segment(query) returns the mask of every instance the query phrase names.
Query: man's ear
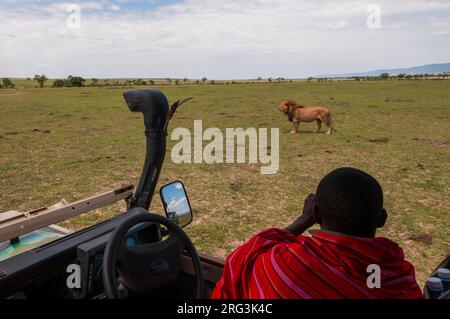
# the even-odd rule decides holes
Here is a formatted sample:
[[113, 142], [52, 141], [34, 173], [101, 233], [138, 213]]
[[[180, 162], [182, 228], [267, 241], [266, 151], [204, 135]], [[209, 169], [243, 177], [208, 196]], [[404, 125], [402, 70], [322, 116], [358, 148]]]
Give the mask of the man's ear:
[[381, 211], [380, 218], [378, 226], [378, 228], [380, 228], [384, 227], [385, 224], [387, 220], [388, 216], [387, 211], [383, 208]]
[[316, 224], [322, 225], [322, 220], [320, 214], [320, 209], [317, 203], [313, 203], [313, 217]]

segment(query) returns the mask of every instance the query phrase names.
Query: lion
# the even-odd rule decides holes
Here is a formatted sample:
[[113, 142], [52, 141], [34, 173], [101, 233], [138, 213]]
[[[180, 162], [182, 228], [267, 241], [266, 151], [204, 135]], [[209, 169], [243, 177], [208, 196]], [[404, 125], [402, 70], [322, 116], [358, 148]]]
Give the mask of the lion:
[[285, 100], [280, 103], [279, 109], [281, 112], [287, 115], [289, 119], [293, 124], [293, 128], [291, 132], [294, 134], [298, 132], [298, 127], [301, 122], [312, 122], [315, 120], [317, 124], [317, 130], [314, 131], [319, 134], [323, 122], [326, 124], [328, 128], [326, 134], [331, 134], [335, 130], [332, 125], [332, 116], [331, 112], [327, 109], [323, 107], [305, 107], [296, 103], [295, 101], [289, 100]]

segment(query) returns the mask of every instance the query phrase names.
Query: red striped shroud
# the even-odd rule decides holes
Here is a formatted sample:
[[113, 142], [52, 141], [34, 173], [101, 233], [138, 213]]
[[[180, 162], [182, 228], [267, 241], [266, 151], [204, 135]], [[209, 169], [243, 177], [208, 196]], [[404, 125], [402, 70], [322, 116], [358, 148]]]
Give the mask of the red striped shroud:
[[[273, 228], [258, 234], [227, 257], [222, 278], [217, 284], [212, 296], [215, 299], [303, 299], [380, 298], [386, 299], [397, 298], [411, 299], [422, 298], [422, 293], [416, 281], [414, 267], [404, 259], [403, 251], [397, 244], [385, 238], [359, 238], [335, 235], [321, 231], [311, 237], [294, 235], [287, 231]], [[381, 267], [381, 288], [368, 288], [367, 279], [372, 274], [367, 272], [367, 267], [374, 264]]]

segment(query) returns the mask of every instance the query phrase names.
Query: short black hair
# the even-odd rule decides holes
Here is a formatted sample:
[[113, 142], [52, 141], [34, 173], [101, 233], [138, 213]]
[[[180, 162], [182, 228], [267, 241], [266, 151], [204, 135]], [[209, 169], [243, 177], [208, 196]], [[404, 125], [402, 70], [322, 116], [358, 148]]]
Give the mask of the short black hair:
[[333, 171], [324, 177], [320, 182], [317, 188], [316, 197], [316, 202], [320, 211], [320, 216], [323, 225], [332, 230], [356, 236], [364, 237], [369, 234], [374, 233], [378, 226], [380, 219], [380, 214], [383, 208], [383, 194], [382, 187], [374, 177], [360, 170], [348, 167], [344, 167]]

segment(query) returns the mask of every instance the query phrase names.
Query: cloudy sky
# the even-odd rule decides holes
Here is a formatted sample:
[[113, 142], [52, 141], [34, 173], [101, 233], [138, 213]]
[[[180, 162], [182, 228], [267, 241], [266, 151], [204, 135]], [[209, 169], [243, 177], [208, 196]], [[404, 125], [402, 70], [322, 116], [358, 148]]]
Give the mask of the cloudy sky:
[[[297, 78], [332, 73], [343, 73], [385, 68], [405, 67], [425, 64], [450, 62], [450, 0], [198, 0], [91, 0], [87, 1], [21, 0], [0, 0], [0, 76], [29, 76], [43, 73], [51, 77], [65, 77], [70, 74], [91, 77], [155, 77], [227, 79], [274, 77]], [[381, 10], [380, 20], [375, 9], [372, 4]], [[81, 10], [80, 15], [73, 4], [78, 5]], [[374, 27], [377, 21], [382, 21], [379, 28]]]
[[174, 183], [169, 186], [164, 188], [163, 191], [164, 198], [168, 201], [167, 206], [168, 211], [176, 212], [180, 215], [190, 212], [190, 208], [182, 184], [178, 183]]

